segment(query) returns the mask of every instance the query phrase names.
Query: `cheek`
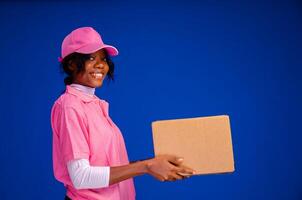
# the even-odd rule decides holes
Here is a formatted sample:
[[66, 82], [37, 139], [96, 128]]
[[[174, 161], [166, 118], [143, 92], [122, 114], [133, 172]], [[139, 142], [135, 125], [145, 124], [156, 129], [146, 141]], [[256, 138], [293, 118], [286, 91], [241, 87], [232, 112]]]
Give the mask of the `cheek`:
[[89, 70], [89, 69], [93, 68], [94, 64], [93, 62], [86, 62], [85, 65], [85, 71]]
[[91, 65], [92, 64], [88, 64], [86, 63], [84, 67], [83, 71], [82, 71], [78, 74], [77, 75], [77, 79], [80, 80], [87, 79], [87, 78], [89, 74], [86, 72], [90, 71], [88, 70]]
[[81, 82], [86, 79], [85, 76], [86, 78], [86, 74], [85, 73], [81, 73], [76, 75], [76, 80], [81, 81]]

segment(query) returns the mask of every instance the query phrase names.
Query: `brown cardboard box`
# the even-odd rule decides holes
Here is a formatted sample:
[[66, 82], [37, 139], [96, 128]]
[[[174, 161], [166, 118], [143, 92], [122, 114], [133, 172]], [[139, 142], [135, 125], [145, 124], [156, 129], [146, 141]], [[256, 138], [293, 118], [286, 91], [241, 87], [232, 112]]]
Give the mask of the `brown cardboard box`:
[[207, 174], [228, 173], [234, 171], [234, 162], [229, 117], [225, 115], [220, 116], [202, 117], [185, 119], [167, 120], [156, 121], [152, 123], [152, 127], [155, 156], [165, 154], [180, 156], [184, 158], [184, 165], [190, 167], [196, 171], [196, 174]]

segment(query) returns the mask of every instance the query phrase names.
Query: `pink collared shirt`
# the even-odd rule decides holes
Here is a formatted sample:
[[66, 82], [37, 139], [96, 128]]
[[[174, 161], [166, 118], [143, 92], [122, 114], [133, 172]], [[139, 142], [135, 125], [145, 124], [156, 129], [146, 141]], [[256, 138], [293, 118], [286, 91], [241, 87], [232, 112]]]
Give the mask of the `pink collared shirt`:
[[105, 188], [95, 189], [82, 189], [78, 190], [74, 188], [69, 176], [67, 168], [67, 162], [71, 160], [84, 158], [89, 160], [91, 166], [117, 166], [129, 164], [127, 153], [123, 137], [119, 129], [110, 118], [108, 114], [108, 103], [95, 96], [91, 96], [69, 86], [67, 86], [64, 94], [60, 96], [53, 106], [51, 114], [51, 122], [53, 133], [53, 166], [55, 178], [64, 184], [67, 190], [67, 195], [74, 200], [84, 200], [88, 199], [103, 200], [135, 200], [135, 192], [133, 179], [129, 179]]

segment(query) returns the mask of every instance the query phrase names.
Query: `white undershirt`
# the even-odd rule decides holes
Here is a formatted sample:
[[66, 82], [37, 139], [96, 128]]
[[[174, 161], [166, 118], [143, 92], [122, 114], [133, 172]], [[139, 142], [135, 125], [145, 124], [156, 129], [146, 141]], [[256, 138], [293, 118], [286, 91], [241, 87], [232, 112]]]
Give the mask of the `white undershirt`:
[[72, 87], [83, 92], [92, 96], [95, 94], [95, 88], [93, 88], [86, 86], [78, 84], [72, 83], [74, 84], [69, 85]]
[[[99, 188], [108, 187], [109, 185], [110, 171], [110, 167], [108, 166], [90, 166], [89, 160], [85, 159], [75, 159], [77, 160], [72, 160], [67, 163], [68, 172], [73, 185], [76, 189], [95, 189]], [[71, 84], [70, 86], [85, 93], [93, 96], [96, 88], [92, 88], [85, 86], [77, 84]]]
[[94, 189], [108, 187], [109, 183], [110, 167], [104, 166], [90, 166], [89, 160], [85, 159], [79, 159], [77, 160], [72, 160], [68, 162], [67, 166], [69, 175], [74, 187], [77, 189]]

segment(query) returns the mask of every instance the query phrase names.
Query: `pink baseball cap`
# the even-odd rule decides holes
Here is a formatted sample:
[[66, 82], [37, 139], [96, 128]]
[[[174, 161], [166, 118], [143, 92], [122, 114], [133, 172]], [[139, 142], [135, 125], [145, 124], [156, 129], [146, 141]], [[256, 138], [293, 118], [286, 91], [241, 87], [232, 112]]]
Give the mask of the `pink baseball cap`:
[[82, 27], [72, 31], [72, 32], [65, 37], [62, 43], [61, 50], [61, 56], [58, 61], [62, 61], [64, 58], [72, 53], [76, 52], [80, 53], [87, 54], [93, 53], [101, 49], [106, 49], [108, 53], [110, 56], [114, 56], [118, 55], [118, 51], [114, 46], [108, 45], [103, 43], [101, 36], [96, 30], [91, 27]]

